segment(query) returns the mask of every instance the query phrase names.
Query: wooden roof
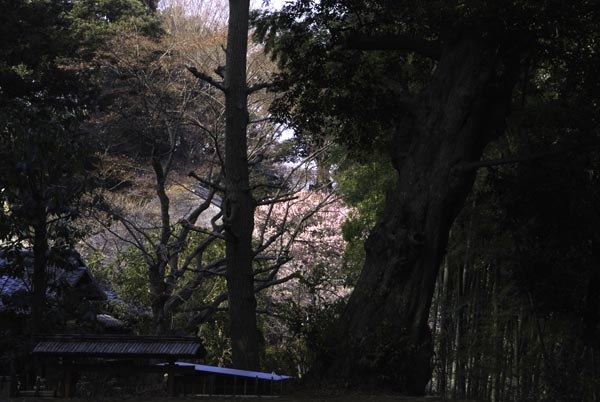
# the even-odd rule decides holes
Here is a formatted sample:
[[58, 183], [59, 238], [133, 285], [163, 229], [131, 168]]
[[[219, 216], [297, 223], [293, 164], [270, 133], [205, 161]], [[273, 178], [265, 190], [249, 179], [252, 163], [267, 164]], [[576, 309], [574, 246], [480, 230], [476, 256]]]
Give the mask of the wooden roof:
[[32, 352], [34, 354], [81, 357], [132, 358], [164, 358], [168, 359], [183, 358], [201, 358], [207, 355], [200, 338], [184, 337], [156, 337], [113, 335], [56, 335], [39, 339]]
[[[81, 296], [89, 300], [98, 301], [107, 300], [107, 296], [103, 290], [96, 281], [76, 250], [69, 250], [64, 257], [64, 266], [60, 267], [54, 265], [49, 260], [46, 273], [48, 287], [47, 294], [56, 295], [56, 288], [76, 290], [80, 292]], [[9, 298], [18, 293], [31, 293], [34, 260], [32, 250], [24, 249], [9, 251], [0, 249], [0, 295]], [[0, 298], [0, 310], [6, 307]]]

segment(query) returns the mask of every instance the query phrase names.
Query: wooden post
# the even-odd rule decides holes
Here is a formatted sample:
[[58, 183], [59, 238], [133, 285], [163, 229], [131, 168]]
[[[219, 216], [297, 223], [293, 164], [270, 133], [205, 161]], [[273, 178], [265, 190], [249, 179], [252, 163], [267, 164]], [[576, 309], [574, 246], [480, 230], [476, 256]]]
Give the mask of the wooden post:
[[14, 371], [13, 370], [11, 377], [10, 376], [9, 391], [9, 397], [17, 397], [18, 395], [18, 378]]
[[66, 366], [65, 368], [64, 377], [64, 395], [62, 395], [66, 398], [70, 398], [73, 396], [72, 381], [73, 375], [72, 370], [70, 366]]
[[65, 398], [70, 398], [74, 396], [73, 377], [73, 372], [72, 361], [67, 357], [62, 356], [60, 359], [62, 360], [63, 374], [62, 387], [62, 396]]
[[175, 379], [174, 372], [175, 364], [172, 360], [168, 362], [167, 375], [167, 389], [168, 395], [172, 396], [176, 396]]

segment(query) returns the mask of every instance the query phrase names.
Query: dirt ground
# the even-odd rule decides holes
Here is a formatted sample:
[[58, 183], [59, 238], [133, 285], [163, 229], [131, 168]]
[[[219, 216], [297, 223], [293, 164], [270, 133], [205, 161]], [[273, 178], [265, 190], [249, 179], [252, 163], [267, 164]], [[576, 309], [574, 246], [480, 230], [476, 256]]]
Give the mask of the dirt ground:
[[[104, 399], [69, 399], [68, 402], [181, 402], [228, 402], [235, 401], [239, 402], [243, 401], [254, 402], [333, 402], [441, 402], [445, 399], [434, 397], [410, 397], [393, 394], [370, 394], [354, 392], [340, 391], [321, 391], [317, 392], [301, 391], [287, 395], [270, 397], [266, 396], [260, 397], [209, 397], [197, 396], [175, 397], [162, 397], [156, 396], [112, 398]], [[59, 399], [14, 398], [6, 402], [42, 402], [59, 401]], [[453, 401], [456, 402], [476, 402], [474, 401]]]

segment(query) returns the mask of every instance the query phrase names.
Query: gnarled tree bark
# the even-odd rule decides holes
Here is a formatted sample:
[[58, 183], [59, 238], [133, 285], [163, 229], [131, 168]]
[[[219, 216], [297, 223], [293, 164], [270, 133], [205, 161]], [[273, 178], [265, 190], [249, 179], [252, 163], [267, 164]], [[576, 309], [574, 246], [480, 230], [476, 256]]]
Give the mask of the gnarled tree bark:
[[432, 350], [428, 316], [437, 275], [447, 244], [449, 230], [473, 184], [475, 172], [462, 170], [460, 166], [480, 159], [485, 145], [503, 132], [520, 63], [520, 53], [504, 34], [470, 29], [456, 34], [454, 40], [446, 42], [430, 84], [415, 100], [414, 109], [397, 124], [397, 144], [391, 151], [395, 169], [398, 173], [398, 187], [388, 193], [383, 215], [366, 242], [366, 263], [340, 322], [341, 343], [334, 351], [333, 360], [328, 370], [329, 374], [341, 375], [352, 384], [362, 384], [369, 380], [375, 386], [393, 387], [397, 390], [420, 395], [430, 379]]

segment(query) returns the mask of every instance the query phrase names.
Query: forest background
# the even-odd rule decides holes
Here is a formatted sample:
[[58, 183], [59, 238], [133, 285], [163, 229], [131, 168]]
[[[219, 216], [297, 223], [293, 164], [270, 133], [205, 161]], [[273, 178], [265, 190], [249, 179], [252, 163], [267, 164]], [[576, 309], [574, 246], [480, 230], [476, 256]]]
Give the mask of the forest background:
[[[86, 305], [70, 309], [46, 297], [46, 267], [60, 263], [69, 250], [79, 249], [94, 275], [113, 295], [100, 309], [122, 320], [136, 334], [200, 335], [204, 340], [210, 364], [281, 372], [302, 378], [321, 377], [343, 385], [493, 401], [555, 400], [598, 401], [600, 386], [600, 268], [598, 238], [598, 7], [594, 2], [463, 2], [420, 4], [408, 1], [294, 1], [277, 12], [255, 9], [250, 30], [243, 30], [243, 97], [231, 106], [233, 67], [231, 11], [225, 1], [176, 0], [161, 2], [131, 0], [3, 2], [0, 83], [1, 121], [0, 232], [4, 257], [27, 245], [33, 252], [32, 294], [10, 302], [31, 307], [30, 321], [3, 320], [3, 359], [13, 362], [15, 345], [24, 348], [23, 333], [99, 330]], [[242, 238], [235, 222], [241, 216], [249, 233], [246, 254], [251, 264], [237, 283], [231, 263], [232, 239]], [[231, 121], [227, 111], [242, 110], [243, 156], [231, 163]], [[231, 183], [235, 167], [245, 168], [246, 185]], [[236, 203], [251, 194], [246, 213], [235, 213]], [[25, 276], [18, 264], [3, 266], [10, 276]], [[231, 4], [248, 23], [248, 6]], [[230, 284], [247, 282], [240, 294]], [[251, 310], [231, 309], [236, 300]]]

